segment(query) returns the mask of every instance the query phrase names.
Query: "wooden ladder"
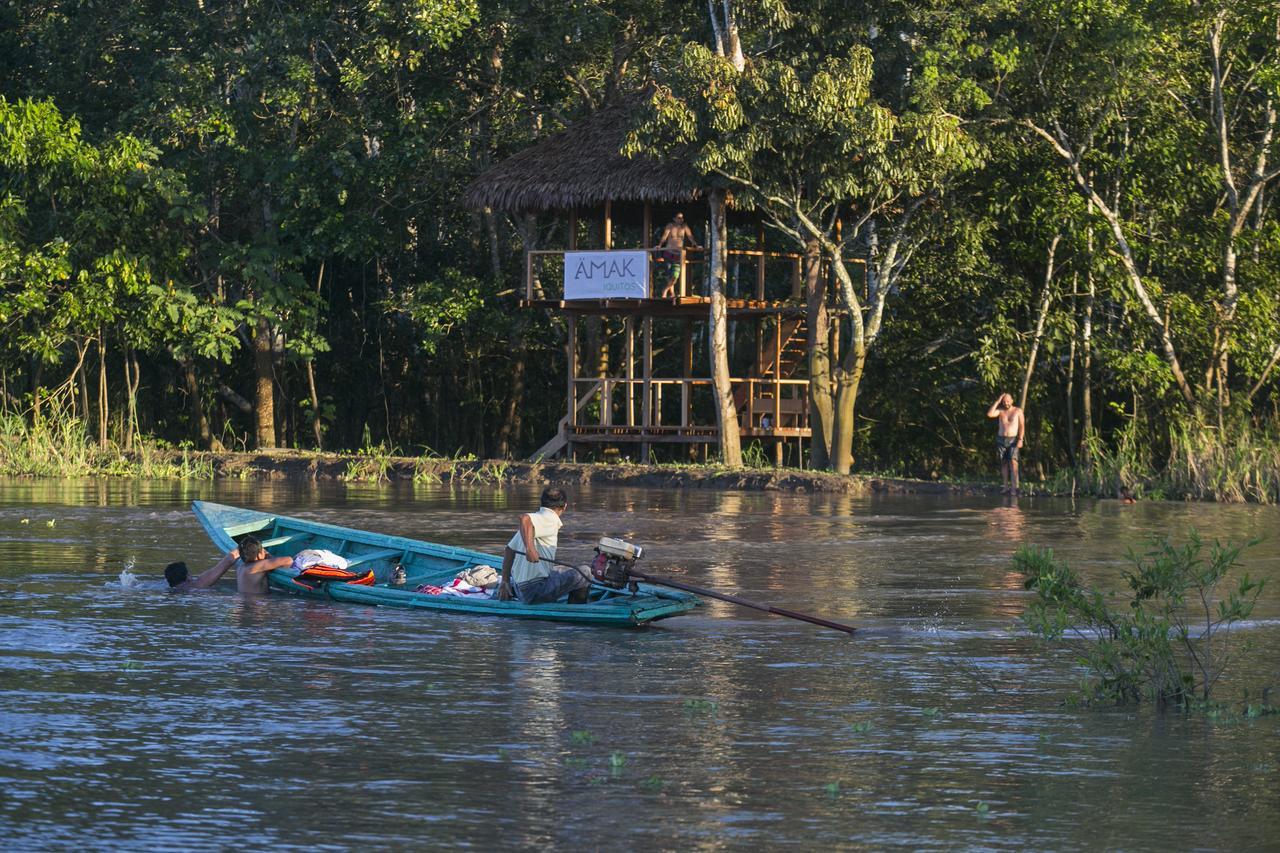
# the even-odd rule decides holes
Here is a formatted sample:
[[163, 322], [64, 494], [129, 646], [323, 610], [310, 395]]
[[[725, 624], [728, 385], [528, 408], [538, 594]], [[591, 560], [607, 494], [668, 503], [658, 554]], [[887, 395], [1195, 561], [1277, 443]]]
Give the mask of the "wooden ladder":
[[[540, 462], [553, 457], [563, 451], [567, 447], [568, 441], [566, 432], [570, 419], [567, 414], [559, 420], [556, 435], [543, 445], [527, 459], [531, 462]], [[597, 381], [591, 386], [587, 392], [577, 403], [575, 409], [575, 414], [581, 414], [582, 410], [598, 395], [602, 393], [603, 382]]]

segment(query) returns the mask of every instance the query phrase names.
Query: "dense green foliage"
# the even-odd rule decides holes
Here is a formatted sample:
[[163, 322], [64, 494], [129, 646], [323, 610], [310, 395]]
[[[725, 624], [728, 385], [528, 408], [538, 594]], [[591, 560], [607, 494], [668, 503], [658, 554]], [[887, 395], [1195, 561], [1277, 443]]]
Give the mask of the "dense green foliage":
[[1163, 703], [1208, 702], [1233, 657], [1232, 627], [1249, 616], [1265, 582], [1241, 574], [1223, 597], [1217, 589], [1237, 567], [1242, 547], [1213, 543], [1207, 558], [1202, 555], [1204, 543], [1194, 530], [1180, 547], [1168, 540], [1156, 540], [1144, 555], [1129, 553], [1130, 570], [1123, 573], [1128, 595], [1117, 604], [1116, 596], [1085, 585], [1069, 565], [1055, 560], [1052, 551], [1024, 545], [1014, 556], [1014, 566], [1027, 577], [1026, 587], [1037, 596], [1022, 618], [1033, 633], [1049, 641], [1071, 646], [1088, 672], [1082, 695], [1088, 702], [1131, 703], [1147, 700]]
[[67, 408], [100, 444], [132, 445], [139, 432], [200, 446], [384, 447], [486, 456], [524, 456], [551, 435], [564, 407], [564, 326], [515, 306], [525, 245], [564, 246], [563, 221], [464, 209], [461, 192], [484, 168], [605, 104], [645, 91], [629, 150], [689, 152], [707, 179], [768, 222], [770, 246], [867, 261], [867, 282], [837, 274], [829, 286], [862, 323], [843, 323], [823, 464], [942, 477], [989, 471], [991, 426], [982, 416], [998, 389], [1027, 397], [1026, 474], [1105, 493], [1118, 487], [1220, 498], [1280, 499], [1280, 229], [1275, 210], [1280, 14], [1272, 3], [1127, 0], [1088, 3], [1011, 0], [643, 4], [630, 0], [407, 0], [395, 3], [111, 3], [35, 0], [0, 8], [0, 396], [31, 425], [50, 405]]

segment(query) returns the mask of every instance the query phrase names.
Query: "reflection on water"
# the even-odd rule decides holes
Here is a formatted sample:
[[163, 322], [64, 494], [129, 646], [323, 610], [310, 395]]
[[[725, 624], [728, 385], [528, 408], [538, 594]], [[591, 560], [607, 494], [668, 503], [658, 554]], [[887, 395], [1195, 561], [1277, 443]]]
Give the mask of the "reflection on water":
[[[1040, 647], [1015, 627], [1028, 597], [1008, 558], [1023, 541], [1049, 545], [1095, 580], [1117, 582], [1126, 548], [1194, 524], [1210, 536], [1241, 539], [1278, 528], [1274, 508], [970, 499], [581, 489], [573, 498], [561, 541], [565, 555], [585, 555], [603, 533], [645, 543], [649, 569], [862, 626], [853, 638], [715, 602], [691, 615], [632, 632], [470, 617], [444, 617], [280, 598], [240, 599], [229, 580], [209, 593], [175, 596], [154, 589], [166, 561], [185, 558], [195, 571], [219, 557], [187, 510], [192, 498], [270, 508], [325, 521], [491, 550], [503, 543], [538, 489], [472, 490], [409, 483], [382, 487], [256, 483], [19, 482], [0, 484], [0, 830], [11, 846], [205, 847], [445, 845], [584, 848], [796, 846], [1240, 848], [1269, 846], [1280, 829], [1280, 733], [1276, 718], [1230, 721], [1139, 712], [1071, 710], [1059, 703], [1077, 676], [1070, 660]], [[1245, 634], [1257, 651], [1230, 687], [1273, 683], [1280, 640], [1280, 599], [1268, 590]], [[1280, 544], [1269, 539], [1247, 556], [1248, 571], [1280, 582]]]

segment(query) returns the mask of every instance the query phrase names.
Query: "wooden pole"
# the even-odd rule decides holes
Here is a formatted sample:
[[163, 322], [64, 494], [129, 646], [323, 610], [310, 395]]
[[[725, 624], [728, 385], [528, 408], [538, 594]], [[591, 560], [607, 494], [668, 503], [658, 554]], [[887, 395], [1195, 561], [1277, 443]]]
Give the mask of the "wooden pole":
[[686, 318], [684, 328], [683, 351], [683, 374], [684, 380], [681, 387], [681, 427], [689, 427], [690, 403], [690, 387], [688, 379], [692, 377], [693, 367], [693, 321]]
[[635, 426], [634, 407], [634, 358], [635, 354], [634, 337], [635, 327], [633, 315], [627, 315], [624, 321], [625, 346], [626, 410], [625, 422], [627, 426]]
[[[641, 411], [641, 425], [647, 437], [647, 430], [652, 424], [652, 322], [652, 317], [645, 316], [642, 325], [642, 357], [643, 397]], [[650, 448], [648, 440], [644, 440], [641, 444], [641, 464], [649, 464]], [[646, 220], [648, 215], [648, 204], [646, 204]]]
[[757, 301], [764, 302], [765, 276], [765, 264], [764, 245], [765, 235], [763, 221], [758, 224], [757, 243], [757, 248], [759, 252], [757, 259], [757, 268], [756, 297]]
[[[576, 317], [573, 313], [566, 316], [567, 328], [567, 365], [568, 387], [568, 422], [566, 428], [572, 436], [571, 428], [577, 426], [577, 407], [576, 386], [577, 364], [577, 343]], [[576, 461], [576, 450], [573, 440], [567, 440], [567, 455], [570, 461]]]
[[604, 207], [603, 238], [603, 246], [606, 251], [612, 250], [612, 204], [611, 200], [606, 200]]
[[532, 253], [526, 249], [525, 279], [526, 291], [526, 301], [532, 301], [533, 297], [533, 269], [534, 257]]
[[[652, 203], [647, 201], [643, 205], [642, 236], [642, 247], [647, 251], [652, 248]], [[651, 269], [646, 276], [645, 291], [646, 297], [651, 298], [653, 286]], [[647, 254], [646, 261], [646, 268], [648, 269], [653, 258], [651, 254]], [[645, 456], [647, 463], [647, 452]]]

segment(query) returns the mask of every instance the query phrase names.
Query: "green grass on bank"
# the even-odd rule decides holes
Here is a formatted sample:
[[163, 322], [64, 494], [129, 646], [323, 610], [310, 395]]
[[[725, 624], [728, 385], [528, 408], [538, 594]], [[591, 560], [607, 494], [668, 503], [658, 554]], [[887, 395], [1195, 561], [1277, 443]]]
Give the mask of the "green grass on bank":
[[[1141, 498], [1160, 500], [1203, 500], [1225, 502], [1280, 503], [1280, 433], [1240, 425], [1224, 430], [1176, 425], [1171, 428], [1169, 446], [1160, 451], [1144, 445], [1133, 430], [1120, 430], [1108, 444], [1095, 434], [1087, 437], [1079, 466], [1059, 470], [1043, 482], [1023, 480], [1024, 489], [1058, 495], [1115, 497], [1122, 485]], [[215, 476], [214, 457], [148, 437], [137, 438], [126, 452], [114, 441], [101, 448], [80, 420], [64, 411], [52, 410], [40, 418], [0, 411], [0, 476], [63, 478], [89, 476], [132, 478], [209, 480]], [[510, 479], [512, 462], [500, 460], [478, 460], [472, 455], [403, 457], [397, 448], [379, 444], [340, 456], [347, 465], [339, 479], [349, 482], [381, 482], [406, 477], [405, 461], [412, 465], [412, 481], [426, 484], [449, 481], [466, 485], [498, 485]], [[669, 462], [648, 466], [617, 457], [597, 463], [611, 467], [728, 474], [733, 472], [713, 457], [704, 463]], [[744, 448], [744, 468], [737, 471], [806, 475], [822, 472], [787, 467], [776, 469], [757, 441]], [[999, 483], [990, 470], [969, 478], [950, 476], [928, 481], [956, 486], [987, 486]], [[858, 470], [854, 476], [914, 479], [904, 470]], [[230, 469], [229, 476], [253, 477], [260, 473], [252, 467]]]
[[0, 413], [0, 475], [22, 477], [68, 477], [101, 476], [152, 479], [213, 479], [213, 461], [200, 458], [186, 449], [175, 449], [152, 439], [137, 438], [131, 451], [126, 452], [112, 442], [103, 448], [91, 439], [82, 421], [69, 415], [59, 414], [33, 419], [13, 413]]

